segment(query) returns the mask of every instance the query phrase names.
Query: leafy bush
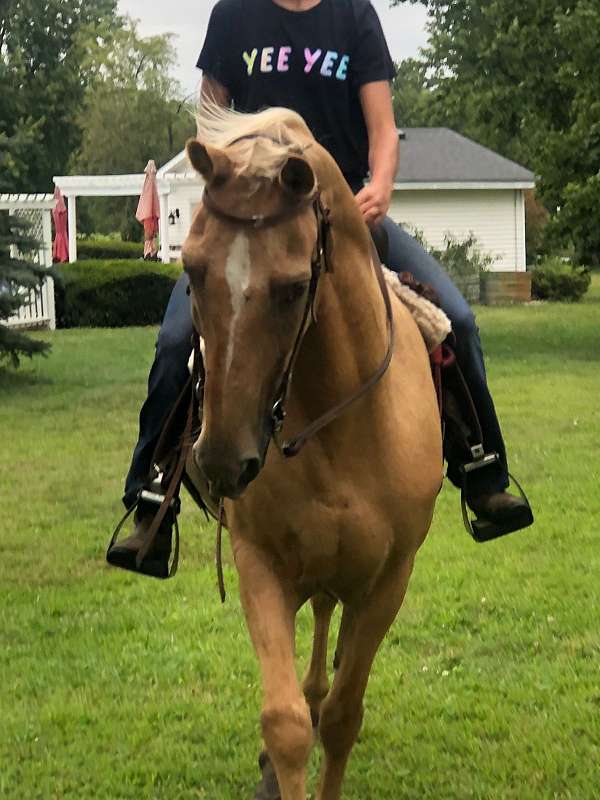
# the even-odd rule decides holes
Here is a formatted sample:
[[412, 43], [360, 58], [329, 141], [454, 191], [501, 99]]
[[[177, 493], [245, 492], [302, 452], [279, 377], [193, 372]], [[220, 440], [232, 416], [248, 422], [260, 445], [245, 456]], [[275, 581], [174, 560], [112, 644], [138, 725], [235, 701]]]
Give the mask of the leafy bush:
[[130, 241], [124, 241], [117, 239], [111, 239], [107, 238], [83, 240], [77, 242], [78, 259], [84, 260], [91, 259], [141, 259], [143, 256], [143, 244]]
[[570, 265], [559, 258], [548, 258], [535, 268], [532, 273], [532, 296], [536, 299], [562, 301], [579, 301], [587, 291], [590, 285], [591, 279], [590, 271], [586, 267]]
[[483, 253], [479, 248], [478, 241], [472, 232], [464, 240], [450, 233], [446, 233], [444, 237], [445, 249], [440, 249], [432, 246], [426, 241], [422, 232], [418, 229], [412, 228], [411, 233], [427, 252], [431, 254], [444, 268], [453, 280], [474, 276], [478, 276], [489, 268], [493, 261], [492, 257]]
[[60, 271], [64, 284], [56, 287], [57, 326], [66, 328], [81, 327], [119, 327], [158, 324], [162, 319], [171, 292], [175, 282], [181, 273], [181, 265], [164, 265], [160, 263], [128, 260], [112, 261], [90, 260], [61, 266]]
[[422, 231], [412, 226], [402, 226], [407, 227], [412, 235], [430, 255], [438, 261], [449, 275], [468, 303], [472, 304], [480, 302], [480, 276], [493, 262], [493, 258], [485, 254], [479, 249], [477, 240], [472, 231], [466, 239], [461, 239], [448, 232], [444, 237], [445, 249], [440, 249], [430, 245], [425, 239]]
[[440, 250], [433, 248], [429, 248], [429, 252], [439, 261], [453, 279], [472, 276], [478, 276], [489, 268], [493, 261], [492, 257], [483, 253], [479, 248], [477, 239], [472, 232], [468, 237], [462, 240], [449, 233], [444, 236], [445, 250]]

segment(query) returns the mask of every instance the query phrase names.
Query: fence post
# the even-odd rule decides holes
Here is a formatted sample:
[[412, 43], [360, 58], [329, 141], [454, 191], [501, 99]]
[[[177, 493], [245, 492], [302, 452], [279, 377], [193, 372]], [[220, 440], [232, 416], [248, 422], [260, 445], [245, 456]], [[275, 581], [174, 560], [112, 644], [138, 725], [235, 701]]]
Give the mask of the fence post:
[[76, 195], [69, 195], [67, 198], [68, 224], [69, 259], [71, 263], [75, 262], [77, 260], [76, 219]]
[[[43, 264], [48, 270], [52, 265], [52, 237], [51, 214], [50, 210], [42, 210], [43, 217], [42, 221], [43, 227]], [[54, 282], [52, 277], [47, 277], [44, 284], [46, 293], [47, 311], [50, 330], [55, 330], [56, 325]]]

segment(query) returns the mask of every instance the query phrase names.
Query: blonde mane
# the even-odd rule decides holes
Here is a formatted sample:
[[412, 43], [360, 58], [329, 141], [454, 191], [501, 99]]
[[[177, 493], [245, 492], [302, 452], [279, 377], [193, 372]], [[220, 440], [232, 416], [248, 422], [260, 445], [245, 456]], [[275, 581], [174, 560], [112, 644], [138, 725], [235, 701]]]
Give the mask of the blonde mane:
[[[291, 154], [302, 154], [314, 140], [306, 124], [300, 115], [286, 108], [275, 107], [256, 113], [241, 113], [221, 106], [203, 97], [197, 112], [197, 138], [202, 144], [225, 150], [233, 163], [237, 174], [252, 178], [274, 180]], [[255, 136], [259, 138], [243, 138]]]

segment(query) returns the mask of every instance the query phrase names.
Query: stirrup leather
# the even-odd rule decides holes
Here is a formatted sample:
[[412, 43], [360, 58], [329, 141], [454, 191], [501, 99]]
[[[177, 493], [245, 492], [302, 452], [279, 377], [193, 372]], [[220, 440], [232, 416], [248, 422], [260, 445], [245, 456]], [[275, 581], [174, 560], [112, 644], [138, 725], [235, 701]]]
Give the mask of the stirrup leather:
[[[148, 531], [146, 539], [136, 556], [136, 571], [143, 572], [142, 565], [154, 543], [162, 523], [169, 512], [172, 516], [175, 538], [172, 561], [166, 576], [154, 577], [173, 577], [177, 571], [179, 560], [179, 531], [177, 519], [180, 510], [179, 489], [184, 477], [186, 460], [192, 445], [192, 432], [201, 414], [199, 399], [204, 380], [204, 366], [201, 352], [199, 335], [194, 331], [191, 342], [193, 353], [193, 361], [191, 374], [170, 411], [156, 445], [152, 459], [153, 467], [148, 480], [148, 485], [140, 491], [133, 505], [119, 522], [113, 534], [107, 550], [107, 560], [110, 564], [109, 554], [116, 541], [125, 522], [142, 501], [157, 505], [156, 513]], [[185, 412], [185, 423], [176, 446], [171, 443], [173, 426], [177, 427], [178, 414]], [[159, 465], [166, 464], [164, 471]]]
[[[144, 502], [153, 504], [160, 508], [166, 499], [166, 491], [163, 484], [164, 474], [157, 465], [154, 465], [155, 477], [149, 484], [147, 488], [142, 489], [139, 496], [139, 502]], [[172, 497], [169, 503], [169, 507], [175, 516], [179, 514], [180, 508], [180, 500], [177, 495]]]
[[469, 476], [478, 471], [498, 464], [499, 456], [496, 452], [486, 453], [483, 444], [483, 434], [475, 405], [465, 379], [450, 347], [446, 343], [442, 352], [441, 367], [437, 367], [439, 376], [443, 372], [444, 379], [440, 388], [444, 433], [444, 456], [449, 463], [452, 458], [457, 462], [462, 461], [460, 469], [461, 503], [463, 522], [468, 533], [478, 542], [488, 541], [529, 526], [533, 523], [533, 514], [527, 496], [518, 481], [509, 472], [509, 477], [516, 486], [525, 504], [520, 514], [516, 509], [512, 518], [505, 522], [499, 523], [484, 519], [471, 518], [467, 504], [467, 490]]

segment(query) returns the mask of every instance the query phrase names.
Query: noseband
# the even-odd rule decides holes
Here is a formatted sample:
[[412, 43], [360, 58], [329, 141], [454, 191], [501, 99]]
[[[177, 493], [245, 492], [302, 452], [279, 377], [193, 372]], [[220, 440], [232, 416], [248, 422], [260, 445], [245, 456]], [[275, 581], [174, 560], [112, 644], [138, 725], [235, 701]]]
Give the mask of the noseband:
[[372, 241], [372, 260], [386, 309], [388, 340], [387, 350], [383, 361], [373, 376], [352, 395], [321, 416], [293, 439], [281, 442], [279, 438], [286, 416], [285, 408], [294, 369], [309, 317], [316, 323], [315, 299], [320, 278], [324, 272], [332, 273], [333, 269], [328, 257], [328, 243], [331, 225], [329, 209], [323, 205], [320, 190], [318, 186], [310, 195], [272, 215], [254, 215], [250, 217], [240, 217], [222, 209], [205, 188], [202, 203], [206, 211], [213, 216], [232, 225], [255, 228], [274, 227], [293, 218], [312, 205], [317, 223], [317, 237], [311, 261], [311, 276], [307, 298], [300, 326], [271, 411], [271, 435], [281, 453], [287, 458], [297, 455], [308, 440], [323, 428], [343, 413], [346, 409], [378, 383], [388, 369], [394, 350], [394, 325], [392, 307], [377, 251]]

